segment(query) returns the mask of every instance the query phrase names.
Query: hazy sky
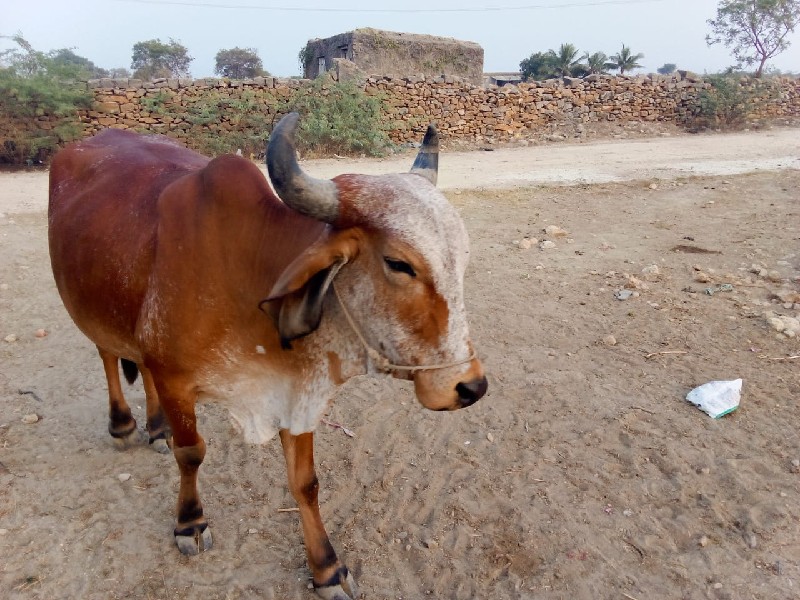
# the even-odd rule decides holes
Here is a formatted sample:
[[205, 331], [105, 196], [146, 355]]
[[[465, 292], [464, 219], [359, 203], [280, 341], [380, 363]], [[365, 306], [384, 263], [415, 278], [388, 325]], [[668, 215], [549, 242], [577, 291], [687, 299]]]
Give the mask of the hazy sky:
[[[363, 27], [445, 36], [478, 42], [485, 50], [485, 71], [518, 71], [520, 61], [534, 52], [555, 48], [566, 41], [574, 44], [582, 51], [603, 51], [610, 55], [620, 50], [622, 43], [645, 55], [643, 72], [653, 72], [667, 61], [700, 73], [722, 70], [734, 62], [723, 46], [707, 47], [705, 37], [709, 30], [706, 20], [715, 16], [717, 0], [467, 0], [385, 0], [332, 0], [326, 3], [307, 0], [71, 0], [0, 0], [0, 36], [19, 32], [40, 51], [68, 47], [104, 68], [130, 67], [132, 47], [137, 41], [174, 38], [190, 50], [192, 77], [213, 76], [214, 58], [219, 50], [237, 46], [256, 48], [265, 68], [276, 76], [300, 75], [297, 53], [310, 38], [321, 38]], [[795, 32], [791, 47], [769, 64], [784, 71], [800, 72], [800, 32]], [[9, 46], [7, 40], [0, 40], [0, 48]]]

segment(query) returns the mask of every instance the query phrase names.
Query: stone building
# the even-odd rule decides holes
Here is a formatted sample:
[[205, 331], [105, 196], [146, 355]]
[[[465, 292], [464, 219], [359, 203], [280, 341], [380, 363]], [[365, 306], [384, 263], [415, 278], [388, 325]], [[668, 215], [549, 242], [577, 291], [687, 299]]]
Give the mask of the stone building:
[[299, 54], [304, 68], [304, 77], [311, 79], [333, 68], [335, 59], [347, 59], [364, 74], [398, 77], [420, 75], [435, 77], [443, 75], [456, 76], [476, 85], [482, 85], [484, 52], [480, 44], [445, 37], [393, 32], [364, 28], [323, 39], [311, 39]]

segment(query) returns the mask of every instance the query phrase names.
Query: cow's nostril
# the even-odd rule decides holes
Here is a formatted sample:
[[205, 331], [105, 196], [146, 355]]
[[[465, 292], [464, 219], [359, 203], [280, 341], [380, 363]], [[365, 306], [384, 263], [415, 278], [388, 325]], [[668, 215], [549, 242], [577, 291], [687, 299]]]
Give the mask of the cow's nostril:
[[488, 388], [488, 382], [485, 376], [480, 378], [466, 383], [464, 382], [460, 382], [455, 389], [458, 394], [460, 403], [462, 407], [467, 407], [473, 404], [483, 396], [484, 396]]

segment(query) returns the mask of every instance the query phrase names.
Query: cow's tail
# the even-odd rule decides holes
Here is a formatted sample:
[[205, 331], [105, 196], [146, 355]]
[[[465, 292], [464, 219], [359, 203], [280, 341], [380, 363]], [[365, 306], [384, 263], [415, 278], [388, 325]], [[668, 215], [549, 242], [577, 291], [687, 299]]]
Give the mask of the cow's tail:
[[122, 358], [121, 361], [122, 370], [126, 380], [129, 384], [133, 384], [136, 380], [139, 374], [139, 370], [135, 362]]

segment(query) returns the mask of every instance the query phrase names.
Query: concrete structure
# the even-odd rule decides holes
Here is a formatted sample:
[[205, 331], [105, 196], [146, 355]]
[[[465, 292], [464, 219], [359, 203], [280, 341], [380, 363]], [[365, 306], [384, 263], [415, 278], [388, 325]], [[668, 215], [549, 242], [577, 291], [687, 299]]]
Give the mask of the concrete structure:
[[482, 85], [484, 52], [480, 45], [473, 42], [456, 40], [451, 38], [384, 31], [368, 28], [351, 31], [324, 39], [311, 39], [300, 53], [304, 68], [304, 77], [312, 79], [334, 67], [334, 59], [345, 59], [352, 62], [361, 71], [367, 75], [391, 76], [396, 77], [423, 75], [433, 77], [444, 75], [455, 76], [475, 85]]
[[484, 73], [484, 86], [492, 85], [496, 85], [501, 87], [505, 85], [516, 85], [522, 82], [522, 78], [521, 74], [518, 70], [517, 72], [494, 72]]

